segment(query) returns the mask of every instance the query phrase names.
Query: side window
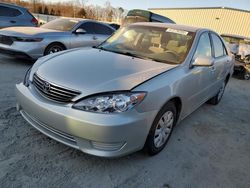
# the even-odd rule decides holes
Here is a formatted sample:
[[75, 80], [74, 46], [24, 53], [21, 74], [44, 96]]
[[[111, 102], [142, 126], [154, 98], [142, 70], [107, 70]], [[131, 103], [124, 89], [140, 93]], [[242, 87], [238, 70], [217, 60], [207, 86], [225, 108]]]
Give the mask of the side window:
[[224, 46], [221, 40], [217, 35], [213, 34], [211, 34], [214, 48], [214, 52], [215, 58], [220, 57], [226, 55], [226, 51]]
[[3, 6], [0, 6], [0, 16], [9, 17], [16, 17], [22, 14], [19, 10], [16, 9]]
[[94, 23], [95, 31], [96, 34], [111, 35], [113, 32], [113, 30], [106, 26], [102, 24], [96, 23]]
[[85, 22], [87, 23], [83, 23], [79, 28], [81, 28], [85, 30], [86, 30], [87, 34], [94, 34], [95, 33], [94, 30], [94, 24], [90, 22]]
[[208, 33], [203, 33], [205, 34], [202, 34], [199, 40], [195, 54], [193, 59], [195, 59], [199, 56], [212, 57], [212, 52], [210, 40]]

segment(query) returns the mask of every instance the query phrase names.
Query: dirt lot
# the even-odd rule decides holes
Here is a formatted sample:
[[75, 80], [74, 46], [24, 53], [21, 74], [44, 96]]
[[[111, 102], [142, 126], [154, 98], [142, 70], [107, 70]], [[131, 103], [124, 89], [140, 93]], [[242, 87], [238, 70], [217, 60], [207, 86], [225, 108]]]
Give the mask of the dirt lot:
[[149, 157], [144, 152], [138, 152], [129, 156], [117, 159], [106, 159], [90, 156], [56, 142], [38, 132], [27, 123], [23, 119], [16, 111], [14, 88], [16, 83], [22, 81], [25, 72], [32, 63], [0, 56], [0, 184], [0, 188], [13, 187], [97, 187], [164, 187], [179, 188], [183, 187], [198, 188], [213, 188], [217, 187], [234, 188], [250, 188], [250, 82], [231, 78], [224, 97], [218, 106], [204, 105], [178, 125], [174, 131], [167, 148], [157, 156]]

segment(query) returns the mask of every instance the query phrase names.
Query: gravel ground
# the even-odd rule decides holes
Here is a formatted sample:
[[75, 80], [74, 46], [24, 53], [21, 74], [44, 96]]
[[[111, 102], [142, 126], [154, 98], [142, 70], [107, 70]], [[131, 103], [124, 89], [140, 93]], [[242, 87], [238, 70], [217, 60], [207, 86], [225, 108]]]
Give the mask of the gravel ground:
[[57, 142], [41, 134], [24, 121], [15, 108], [15, 97], [14, 88], [16, 83], [20, 82], [31, 63], [24, 61], [0, 56], [0, 63], [0, 183], [0, 188], [13, 187], [102, 187], [155, 187], [178, 188], [184, 187], [197, 188], [213, 188], [217, 187], [234, 188], [250, 188], [250, 182], [250, 82], [231, 78], [221, 103], [217, 106], [213, 106], [205, 104], [183, 121], [176, 127], [166, 148], [159, 154], [153, 157], [147, 156], [143, 151], [119, 159], [105, 159], [87, 155]]

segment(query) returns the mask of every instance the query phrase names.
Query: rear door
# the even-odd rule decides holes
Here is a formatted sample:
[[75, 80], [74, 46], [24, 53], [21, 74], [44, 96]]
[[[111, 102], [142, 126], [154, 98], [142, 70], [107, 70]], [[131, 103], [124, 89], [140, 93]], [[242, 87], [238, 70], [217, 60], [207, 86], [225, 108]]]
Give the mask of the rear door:
[[210, 33], [212, 44], [213, 49], [212, 51], [214, 59], [214, 68], [213, 72], [214, 76], [211, 78], [213, 78], [213, 82], [212, 89], [214, 92], [214, 94], [216, 94], [221, 86], [222, 84], [222, 83], [226, 77], [227, 71], [227, 64], [229, 64], [230, 58], [227, 53], [227, 51], [221, 39], [218, 35], [214, 33]]
[[2, 5], [0, 5], [0, 28], [16, 26], [22, 25], [21, 20], [19, 19], [22, 15], [23, 13], [17, 9], [15, 8], [10, 7]]
[[94, 23], [92, 22], [84, 22], [84, 23], [80, 25], [77, 29], [81, 28], [85, 30], [87, 32], [83, 34], [75, 34], [74, 32], [72, 33], [71, 44], [71, 48], [86, 47], [91, 47], [97, 45], [97, 36], [96, 38]]

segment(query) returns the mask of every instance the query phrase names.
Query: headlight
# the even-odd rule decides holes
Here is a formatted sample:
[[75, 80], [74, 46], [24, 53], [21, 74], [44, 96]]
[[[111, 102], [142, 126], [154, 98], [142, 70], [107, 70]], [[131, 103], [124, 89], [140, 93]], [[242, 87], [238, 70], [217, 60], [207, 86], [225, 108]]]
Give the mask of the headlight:
[[40, 42], [44, 39], [42, 38], [32, 38], [18, 37], [14, 37], [15, 41], [22, 42]]
[[115, 113], [124, 112], [132, 108], [136, 105], [138, 104], [145, 98], [146, 94], [145, 92], [124, 92], [122, 93], [114, 93], [99, 95], [84, 99], [74, 105], [73, 104], [73, 108], [85, 111], [103, 113]]
[[27, 71], [24, 78], [23, 84], [27, 87], [29, 86], [29, 81], [30, 83], [29, 79], [31, 70], [31, 66]]

